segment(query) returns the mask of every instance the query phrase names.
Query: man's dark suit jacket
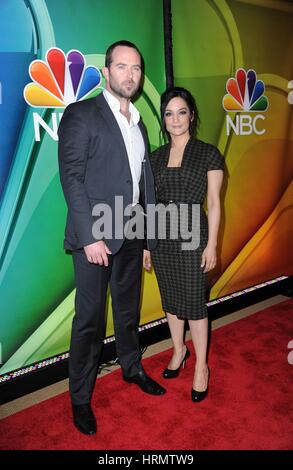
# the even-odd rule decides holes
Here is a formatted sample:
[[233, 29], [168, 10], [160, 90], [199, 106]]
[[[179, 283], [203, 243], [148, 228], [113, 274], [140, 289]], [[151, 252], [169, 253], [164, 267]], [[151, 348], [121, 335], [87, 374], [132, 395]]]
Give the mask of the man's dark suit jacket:
[[[71, 104], [66, 108], [60, 123], [58, 132], [59, 140], [58, 154], [61, 182], [68, 209], [65, 235], [64, 248], [72, 251], [98, 241], [92, 234], [92, 229], [95, 219], [92, 214], [92, 209], [95, 204], [103, 202], [108, 204], [112, 209], [114, 215], [115, 196], [123, 196], [123, 208], [132, 203], [133, 193], [132, 179], [126, 147], [118, 124], [102, 93], [96, 97]], [[143, 124], [140, 120], [139, 125], [144, 141], [146, 150], [139, 187], [141, 198], [140, 202], [145, 208], [147, 203], [155, 203], [154, 180], [149, 160], [147, 136]], [[123, 239], [115, 239], [115, 234], [113, 229], [113, 238], [104, 239], [113, 255], [122, 247]], [[155, 240], [146, 240], [145, 247], [152, 250], [156, 244]]]

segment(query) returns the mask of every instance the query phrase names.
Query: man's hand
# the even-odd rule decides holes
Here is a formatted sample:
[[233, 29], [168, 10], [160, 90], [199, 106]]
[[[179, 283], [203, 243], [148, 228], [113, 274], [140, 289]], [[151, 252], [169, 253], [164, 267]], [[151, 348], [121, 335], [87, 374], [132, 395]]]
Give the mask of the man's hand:
[[148, 271], [150, 271], [152, 265], [151, 260], [151, 255], [150, 251], [146, 250], [144, 250], [143, 257], [143, 264], [144, 268]]
[[92, 244], [85, 246], [84, 249], [87, 259], [90, 263], [92, 263], [106, 266], [106, 268], [109, 264], [108, 257], [107, 255], [112, 253], [111, 252], [107, 246], [104, 241], [99, 241]]

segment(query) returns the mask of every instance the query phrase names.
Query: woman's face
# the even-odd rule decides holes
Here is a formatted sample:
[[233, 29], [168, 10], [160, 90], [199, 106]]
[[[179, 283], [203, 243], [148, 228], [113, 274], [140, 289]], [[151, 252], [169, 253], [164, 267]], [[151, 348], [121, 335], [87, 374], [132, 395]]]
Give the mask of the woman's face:
[[185, 134], [190, 135], [189, 129], [190, 121], [194, 119], [191, 115], [189, 108], [185, 100], [180, 97], [173, 97], [169, 102], [166, 107], [164, 117], [165, 125], [167, 130], [171, 136], [181, 136]]

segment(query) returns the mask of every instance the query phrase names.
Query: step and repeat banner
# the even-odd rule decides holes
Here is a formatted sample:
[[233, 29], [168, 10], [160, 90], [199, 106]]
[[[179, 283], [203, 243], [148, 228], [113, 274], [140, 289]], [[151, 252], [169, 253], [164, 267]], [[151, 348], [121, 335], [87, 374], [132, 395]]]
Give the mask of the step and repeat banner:
[[[1, 155], [0, 178], [0, 310], [1, 374], [46, 358], [68, 351], [72, 318], [74, 314], [74, 281], [71, 255], [66, 255], [63, 250], [66, 207], [59, 179], [57, 156], [57, 130], [64, 108], [69, 102], [85, 99], [100, 93], [105, 85], [100, 70], [104, 64], [105, 52], [110, 44], [123, 38], [135, 43], [141, 51], [145, 62], [145, 75], [142, 94], [136, 103], [146, 125], [152, 150], [161, 144], [159, 111], [160, 95], [165, 88], [163, 13], [162, 3], [155, 0], [142, 1], [130, 0], [0, 0], [0, 55], [1, 65], [0, 143]], [[155, 275], [145, 274], [141, 321], [144, 323], [163, 316]], [[111, 300], [109, 296], [107, 336], [113, 334]]]
[[197, 100], [201, 121], [199, 137], [217, 146], [225, 157], [226, 177], [222, 193], [223, 210], [219, 241], [219, 262], [211, 277], [211, 298], [218, 297], [284, 274], [292, 274], [293, 258], [291, 249], [293, 234], [292, 226], [293, 190], [292, 184], [293, 126], [292, 113], [293, 105], [293, 2], [284, 0], [172, 0], [174, 81], [176, 85], [188, 88]]
[[[143, 54], [145, 63], [145, 77], [142, 94], [136, 103], [146, 125], [152, 150], [162, 144], [159, 113], [160, 95], [165, 88], [163, 12], [162, 1], [155, 0], [1, 0], [0, 5], [0, 248], [0, 375], [4, 376], [13, 370], [68, 351], [75, 296], [72, 260], [63, 250], [63, 238], [66, 214], [66, 207], [59, 180], [57, 158], [57, 128], [67, 103], [96, 96], [105, 87], [101, 71], [107, 46], [121, 38], [135, 42]], [[220, 263], [211, 276], [212, 299], [283, 274], [289, 274], [291, 265], [289, 217], [292, 210], [292, 93], [292, 36], [293, 4], [287, 1], [172, 0], [174, 84], [187, 87], [197, 99], [201, 119], [200, 138], [218, 146], [225, 156], [226, 176], [223, 192], [223, 214], [219, 243]], [[144, 273], [140, 323], [147, 323], [163, 316], [155, 274]], [[107, 310], [107, 336], [114, 334], [110, 295]]]

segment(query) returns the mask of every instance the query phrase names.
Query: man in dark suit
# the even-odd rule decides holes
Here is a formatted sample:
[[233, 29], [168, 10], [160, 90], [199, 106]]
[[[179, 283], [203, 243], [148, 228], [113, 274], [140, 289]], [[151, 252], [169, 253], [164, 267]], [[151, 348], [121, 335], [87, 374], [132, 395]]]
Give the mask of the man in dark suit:
[[[97, 369], [105, 333], [105, 306], [108, 283], [111, 289], [116, 346], [124, 380], [138, 385], [144, 392], [155, 395], [162, 395], [167, 391], [148, 376], [141, 365], [138, 332], [142, 263], [144, 240], [129, 236], [129, 223], [123, 235], [123, 227], [129, 218], [125, 216], [120, 222], [112, 216], [113, 236], [97, 236], [93, 228], [95, 220], [92, 213], [93, 207], [100, 203], [107, 204], [114, 213], [116, 196], [122, 197], [123, 209], [130, 206], [135, 210], [140, 202], [144, 206], [155, 202], [154, 183], [148, 155], [146, 133], [137, 110], [131, 102], [140, 85], [142, 72], [142, 57], [136, 46], [128, 41], [119, 41], [108, 48], [103, 73], [106, 80], [106, 88], [101, 94], [94, 98], [71, 104], [66, 108], [59, 127], [59, 156], [60, 178], [68, 209], [64, 247], [72, 252], [76, 285], [75, 314], [72, 326], [69, 367], [69, 385], [75, 426], [84, 434], [94, 434], [96, 430], [96, 420], [90, 404], [97, 373]], [[155, 247], [155, 240], [145, 240], [149, 250]]]

